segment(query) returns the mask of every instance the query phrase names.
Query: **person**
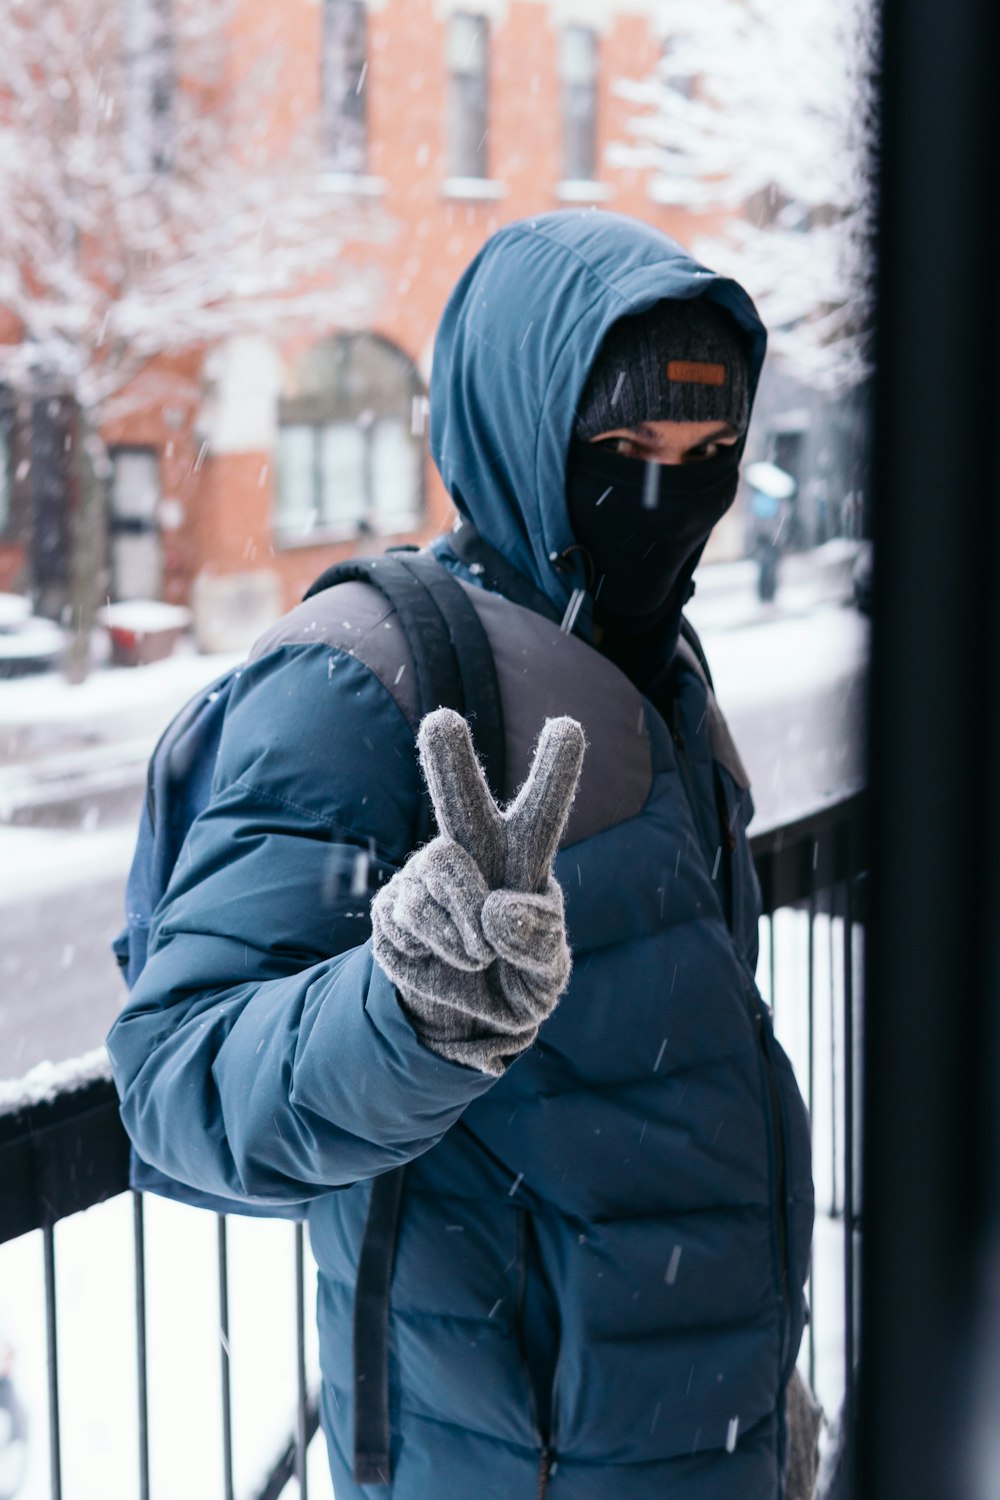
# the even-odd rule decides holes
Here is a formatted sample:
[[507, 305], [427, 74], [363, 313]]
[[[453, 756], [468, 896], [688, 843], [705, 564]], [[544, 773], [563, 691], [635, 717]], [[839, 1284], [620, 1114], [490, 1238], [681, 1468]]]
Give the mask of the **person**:
[[[458, 512], [455, 528], [432, 544], [436, 557], [464, 583], [494, 652], [504, 722], [507, 807], [489, 795], [463, 721], [447, 709], [413, 722], [413, 657], [384, 602], [363, 584], [339, 585], [297, 607], [256, 646], [229, 703], [209, 808], [196, 820], [152, 927], [148, 961], [108, 1040], [125, 1123], [143, 1158], [185, 1182], [232, 1199], [306, 1203], [318, 1279], [323, 1421], [337, 1498], [545, 1497], [549, 1500], [760, 1500], [785, 1494], [786, 1395], [801, 1337], [813, 1207], [806, 1111], [755, 984], [759, 895], [745, 831], [753, 809], [746, 776], [682, 613], [708, 533], [732, 501], [766, 336], [748, 295], [651, 227], [612, 213], [557, 212], [506, 226], [488, 240], [456, 285], [439, 324], [430, 386], [431, 452]], [[387, 1354], [387, 1452], [374, 1465], [358, 1457], [358, 1431], [369, 1396], [353, 1362], [373, 1326], [355, 1289], [374, 1185], [405, 1166], [381, 1313]], [[422, 787], [419, 755], [440, 833], [414, 849]]]
[[758, 564], [758, 598], [763, 602], [773, 602], [776, 593], [782, 542], [797, 487], [791, 475], [770, 461], [758, 461], [747, 466], [745, 477], [750, 494], [751, 538], [753, 552]]

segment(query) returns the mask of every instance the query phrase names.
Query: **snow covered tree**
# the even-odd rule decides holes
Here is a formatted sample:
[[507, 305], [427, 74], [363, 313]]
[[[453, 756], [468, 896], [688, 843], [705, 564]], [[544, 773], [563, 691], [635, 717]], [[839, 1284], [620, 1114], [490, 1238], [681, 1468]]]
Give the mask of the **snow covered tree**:
[[76, 415], [77, 509], [73, 553], [73, 624], [84, 651], [90, 618], [100, 595], [102, 494], [107, 465], [100, 428], [123, 411], [178, 399], [180, 375], [168, 359], [244, 332], [287, 337], [303, 327], [322, 329], [358, 320], [375, 289], [352, 246], [386, 233], [384, 220], [324, 180], [323, 114], [282, 53], [277, 15], [273, 37], [237, 25], [239, 0], [3, 0], [4, 44], [0, 52], [0, 307], [13, 323], [12, 341], [0, 345], [0, 384], [26, 398], [51, 397], [70, 403]]
[[711, 217], [711, 232], [697, 236], [692, 247], [711, 264], [738, 277], [754, 295], [789, 371], [817, 389], [834, 391], [852, 387], [867, 374], [871, 295], [870, 237], [872, 224], [873, 78], [877, 33], [874, 0], [666, 0], [661, 10], [666, 44], [656, 74], [643, 80], [620, 80], [618, 91], [643, 109], [631, 120], [631, 139], [612, 148], [617, 161], [652, 168], [657, 199]]

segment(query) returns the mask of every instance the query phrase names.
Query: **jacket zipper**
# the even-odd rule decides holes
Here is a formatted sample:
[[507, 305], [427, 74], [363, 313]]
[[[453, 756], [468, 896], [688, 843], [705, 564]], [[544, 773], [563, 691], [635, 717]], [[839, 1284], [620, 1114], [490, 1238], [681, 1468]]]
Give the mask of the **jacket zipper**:
[[[677, 763], [688, 804], [696, 837], [707, 863], [711, 866], [712, 859], [711, 848], [712, 841], [703, 824], [696, 788], [687, 754], [686, 744], [679, 726], [679, 709], [675, 699], [670, 733], [677, 752]], [[717, 847], [717, 860], [722, 862], [727, 830], [720, 821], [719, 830], [720, 841]], [[728, 927], [729, 923], [724, 902], [720, 896], [719, 904]]]
[[671, 736], [677, 751], [677, 761], [688, 800], [693, 814], [695, 810], [694, 794], [695, 790], [690, 777], [690, 768], [687, 760], [686, 747], [682, 734], [677, 726], [675, 722], [671, 729]]
[[[787, 1358], [787, 1346], [791, 1323], [789, 1241], [786, 1204], [787, 1169], [779, 1090], [773, 1061], [767, 1042], [767, 1026], [753, 976], [751, 974], [750, 993], [753, 1020], [756, 1030], [766, 1077], [774, 1146], [778, 1253], [784, 1321], [782, 1336], [781, 1361], [783, 1366]], [[675, 697], [670, 732], [677, 751], [678, 766], [695, 823], [699, 827], [697, 804], [684, 740], [679, 723], [679, 706]], [[719, 858], [731, 857], [736, 841], [728, 822], [720, 813], [719, 828], [721, 842]], [[547, 1471], [543, 1463], [543, 1476], [547, 1477]], [[735, 904], [735, 894], [731, 894], [731, 901]]]
[[[532, 1420], [539, 1441], [540, 1453], [538, 1485], [538, 1500], [545, 1500], [551, 1475], [555, 1464], [553, 1423], [555, 1408], [555, 1381], [550, 1395], [550, 1429], [547, 1433], [542, 1430], [537, 1394], [523, 1346], [523, 1329], [522, 1325], [522, 1349]], [[523, 1268], [519, 1292], [520, 1316], [523, 1326], [526, 1281], [529, 1260], [528, 1247], [528, 1232], [526, 1216], [522, 1213], [519, 1231], [521, 1238], [521, 1264]]]
[[[773, 1061], [767, 1042], [767, 1027], [755, 983], [751, 975], [750, 994], [753, 1018], [763, 1061], [768, 1091], [775, 1159], [775, 1186], [779, 1264], [782, 1300], [785, 1315], [782, 1336], [781, 1360], [783, 1366], [787, 1357], [787, 1343], [791, 1324], [789, 1244], [786, 1203], [787, 1171], [779, 1089]], [[670, 732], [676, 748], [678, 765], [696, 827], [699, 823], [694, 789], [683, 736], [679, 724], [679, 706], [675, 697]], [[720, 816], [719, 827], [721, 841], [719, 859], [725, 858], [724, 850], [732, 851], [736, 842], [727, 821]]]
[[539, 1478], [539, 1500], [545, 1500], [550, 1480], [556, 1467], [557, 1457], [555, 1449], [556, 1435], [555, 1427], [557, 1406], [557, 1397], [559, 1378], [558, 1359], [550, 1393], [550, 1417], [548, 1434], [542, 1434], [542, 1449]]
[[696, 792], [687, 756], [686, 745], [679, 724], [679, 709], [675, 698], [673, 706], [672, 721], [670, 733], [677, 752], [677, 762], [695, 828], [702, 837], [704, 832], [700, 828], [700, 822]]

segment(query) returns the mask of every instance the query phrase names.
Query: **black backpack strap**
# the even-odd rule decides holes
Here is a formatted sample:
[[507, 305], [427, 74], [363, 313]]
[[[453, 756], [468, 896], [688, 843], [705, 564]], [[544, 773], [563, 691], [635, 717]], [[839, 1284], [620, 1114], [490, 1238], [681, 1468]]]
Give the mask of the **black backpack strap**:
[[444, 620], [458, 669], [461, 706], [442, 700], [445, 705], [458, 707], [469, 723], [475, 747], [494, 797], [500, 802], [504, 801], [506, 754], [503, 711], [493, 652], [477, 611], [463, 588], [449, 571], [429, 553], [398, 559], [425, 587]]
[[393, 607], [411, 648], [416, 676], [419, 716], [441, 706], [453, 707], [468, 720], [476, 748], [494, 796], [503, 799], [505, 783], [505, 741], [502, 706], [493, 653], [479, 616], [460, 583], [431, 553], [389, 553], [374, 559], [355, 559], [331, 566], [316, 580], [305, 595], [306, 599], [339, 583], [359, 579], [378, 589]]
[[442, 627], [442, 615], [426, 585], [412, 565], [415, 559], [388, 554], [382, 558], [353, 560], [329, 568], [306, 593], [305, 599], [336, 584], [354, 580], [366, 582], [380, 591], [394, 608], [411, 648], [417, 683], [418, 712], [421, 716], [439, 706], [456, 706], [462, 698], [459, 670], [448, 629]]
[[391, 1478], [390, 1443], [391, 1432], [388, 1381], [388, 1321], [395, 1248], [399, 1221], [405, 1168], [397, 1168], [374, 1179], [359, 1261], [354, 1304], [354, 1480], [361, 1485], [389, 1485]]
[[[418, 711], [421, 716], [439, 706], [453, 707], [469, 721], [474, 743], [494, 796], [502, 801], [505, 789], [505, 742], [502, 706], [493, 653], [479, 617], [462, 586], [431, 554], [406, 552], [337, 564], [323, 572], [306, 594], [306, 599], [341, 582], [361, 580], [377, 588], [392, 605], [410, 646], [417, 682]], [[354, 1310], [354, 1477], [357, 1484], [384, 1485], [391, 1483], [388, 1357], [388, 1322], [395, 1248], [400, 1216], [405, 1167], [381, 1174], [373, 1183], [359, 1257]], [[431, 823], [429, 796], [424, 807], [428, 833]]]

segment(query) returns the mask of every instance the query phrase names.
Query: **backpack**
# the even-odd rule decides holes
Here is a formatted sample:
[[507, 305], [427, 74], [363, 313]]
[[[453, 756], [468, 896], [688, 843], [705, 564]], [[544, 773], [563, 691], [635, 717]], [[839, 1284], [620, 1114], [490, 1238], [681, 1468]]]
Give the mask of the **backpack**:
[[[439, 706], [453, 707], [469, 720], [476, 746], [494, 796], [503, 796], [505, 751], [502, 709], [493, 655], [479, 617], [458, 580], [431, 554], [401, 548], [374, 559], [355, 559], [329, 567], [306, 592], [305, 600], [340, 583], [360, 580], [378, 589], [393, 607], [412, 651], [420, 717]], [[129, 988], [133, 987], [146, 962], [150, 923], [167, 887], [189, 828], [210, 800], [216, 759], [232, 690], [244, 668], [235, 666], [186, 703], [165, 729], [150, 758], [137, 840], [126, 888], [126, 926], [111, 945]], [[304, 1219], [307, 1205], [277, 1201], [244, 1203], [198, 1190], [175, 1180], [143, 1161], [133, 1149], [130, 1160], [130, 1186], [219, 1213]], [[425, 791], [417, 843], [423, 843], [434, 831], [430, 800]]]

